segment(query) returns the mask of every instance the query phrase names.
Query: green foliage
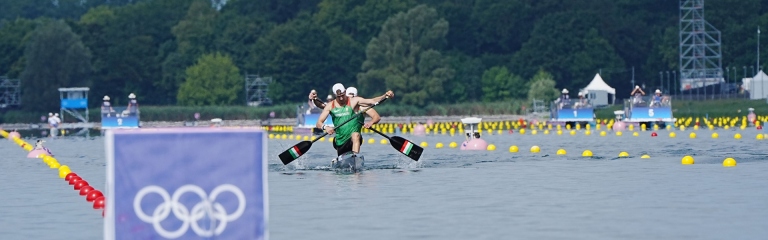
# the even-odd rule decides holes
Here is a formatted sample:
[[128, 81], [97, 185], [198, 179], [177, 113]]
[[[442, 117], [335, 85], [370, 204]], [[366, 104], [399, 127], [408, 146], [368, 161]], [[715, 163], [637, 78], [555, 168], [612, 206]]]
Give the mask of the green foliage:
[[362, 66], [363, 73], [358, 74], [359, 89], [363, 92], [368, 93], [383, 92], [390, 88], [401, 96], [402, 101], [407, 104], [423, 105], [438, 100], [444, 92], [444, 83], [449, 79], [453, 78], [455, 72], [448, 64], [446, 60], [437, 49], [441, 46], [448, 29], [448, 23], [437, 15], [435, 10], [424, 5], [420, 5], [406, 12], [401, 12], [390, 18], [385, 22], [379, 35], [371, 40], [366, 49], [366, 59]]
[[318, 11], [314, 16], [315, 20], [325, 27], [333, 29], [336, 28], [349, 35], [358, 42], [369, 42], [381, 28], [382, 24], [390, 17], [399, 12], [404, 12], [417, 5], [415, 0], [362, 0], [358, 1], [352, 0], [322, 0], [318, 6]]
[[87, 75], [91, 72], [90, 52], [83, 44], [79, 36], [72, 32], [71, 28], [61, 20], [55, 20], [46, 22], [31, 33], [30, 38], [25, 50], [26, 67], [21, 75], [23, 109], [34, 111], [48, 111], [59, 108], [59, 96], [58, 87], [90, 87], [90, 82]]
[[243, 99], [243, 78], [238, 69], [233, 63], [230, 57], [218, 53], [201, 55], [196, 64], [186, 69], [186, 80], [179, 89], [178, 98], [179, 105], [195, 106], [214, 105], [233, 105], [239, 100]]
[[555, 88], [555, 81], [552, 75], [542, 70], [538, 70], [540, 71], [530, 80], [530, 87], [528, 93], [528, 99], [531, 100], [535, 99], [538, 100], [544, 100], [544, 102], [549, 102], [557, 98], [560, 92]]
[[527, 89], [521, 77], [509, 72], [507, 68], [503, 66], [496, 66], [485, 71], [482, 76], [482, 82], [481, 80], [483, 95], [483, 102], [490, 102], [514, 99], [524, 99], [526, 96], [528, 88]]
[[0, 68], [0, 75], [6, 76], [10, 78], [17, 78], [23, 70], [25, 66], [23, 55], [24, 55], [24, 47], [26, 44], [29, 34], [39, 25], [39, 21], [24, 19], [17, 19], [13, 21], [8, 21], [4, 20], [0, 21], [0, 54]]

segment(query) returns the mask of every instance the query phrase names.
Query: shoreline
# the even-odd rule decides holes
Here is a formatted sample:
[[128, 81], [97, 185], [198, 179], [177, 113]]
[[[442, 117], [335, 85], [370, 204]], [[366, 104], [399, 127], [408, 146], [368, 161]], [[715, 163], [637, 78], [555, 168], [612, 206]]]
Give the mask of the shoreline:
[[[474, 117], [482, 118], [485, 121], [502, 121], [522, 119], [531, 119], [534, 115], [474, 115], [470, 116], [413, 116], [382, 117], [380, 123], [405, 123], [409, 121], [425, 123], [430, 120], [434, 122], [458, 122], [461, 118]], [[279, 119], [263, 120], [259, 119], [249, 120], [222, 120], [219, 126], [242, 127], [265, 126], [296, 126], [297, 122], [297, 118], [281, 118]], [[142, 128], [159, 128], [178, 127], [209, 126], [213, 124], [209, 120], [199, 121], [178, 121], [174, 122], [166, 121], [141, 121]], [[6, 124], [0, 124], [0, 129], [11, 130], [26, 130], [49, 129], [46, 123], [8, 123]], [[88, 123], [62, 123], [59, 129], [93, 128], [97, 129], [100, 128], [100, 122], [90, 122]]]

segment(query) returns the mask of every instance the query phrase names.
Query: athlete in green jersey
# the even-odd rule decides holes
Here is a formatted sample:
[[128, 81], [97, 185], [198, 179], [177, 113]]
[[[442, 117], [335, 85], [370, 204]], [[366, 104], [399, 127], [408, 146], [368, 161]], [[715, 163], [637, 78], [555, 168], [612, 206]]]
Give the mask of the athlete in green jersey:
[[[386, 97], [393, 98], [395, 93], [388, 91], [385, 95], [371, 99], [366, 99], [358, 97], [351, 98], [346, 95], [346, 90], [342, 84], [338, 83], [331, 88], [336, 95], [335, 100], [326, 105], [317, 122], [315, 127], [323, 129], [326, 133], [331, 134], [336, 133], [335, 140], [333, 145], [336, 150], [338, 155], [351, 151], [355, 154], [359, 153], [361, 141], [360, 130], [361, 126], [357, 119], [352, 120], [348, 124], [340, 125], [351, 118], [357, 118], [356, 114], [355, 110], [361, 107], [369, 107], [382, 100]], [[322, 125], [330, 114], [335, 127]]]

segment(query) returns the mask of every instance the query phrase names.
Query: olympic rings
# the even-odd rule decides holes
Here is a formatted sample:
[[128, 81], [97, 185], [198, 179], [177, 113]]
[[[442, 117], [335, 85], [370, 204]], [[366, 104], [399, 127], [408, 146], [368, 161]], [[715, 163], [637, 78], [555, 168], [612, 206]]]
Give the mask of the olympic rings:
[[[139, 190], [134, 199], [133, 205], [135, 213], [139, 219], [147, 223], [151, 223], [156, 232], [163, 237], [171, 239], [177, 238], [182, 236], [191, 228], [198, 236], [205, 237], [210, 237], [215, 235], [219, 235], [226, 229], [227, 223], [237, 220], [244, 212], [246, 207], [246, 201], [244, 193], [236, 186], [229, 184], [220, 185], [213, 189], [209, 197], [203, 189], [195, 185], [188, 184], [180, 187], [171, 195], [164, 189], [158, 186], [154, 185], [147, 186]], [[224, 206], [216, 201], [217, 197], [225, 191], [233, 193], [238, 198], [238, 208], [231, 214], [227, 214]], [[152, 215], [148, 215], [141, 209], [141, 203], [144, 197], [152, 193], [158, 194], [163, 199], [163, 203], [159, 204], [152, 212]], [[167, 219], [172, 214], [183, 223], [180, 228], [174, 231], [169, 231], [163, 228], [161, 222]], [[187, 193], [191, 193], [199, 197], [201, 201], [193, 206], [190, 211], [184, 204], [179, 202], [180, 197]], [[198, 225], [198, 221], [206, 217], [210, 217], [212, 229], [205, 229]]]

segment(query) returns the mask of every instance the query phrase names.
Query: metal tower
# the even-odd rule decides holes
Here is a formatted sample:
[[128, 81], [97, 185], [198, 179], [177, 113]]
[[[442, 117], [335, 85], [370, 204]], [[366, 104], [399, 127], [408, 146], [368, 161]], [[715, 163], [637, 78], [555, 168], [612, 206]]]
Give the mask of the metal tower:
[[257, 106], [267, 104], [271, 104], [272, 102], [267, 96], [268, 90], [268, 86], [272, 81], [272, 77], [267, 77], [263, 78], [257, 75], [247, 75], [246, 73], [245, 81], [246, 104], [249, 106]]
[[6, 108], [10, 106], [18, 106], [21, 104], [20, 89], [20, 81], [16, 79], [17, 80], [8, 79], [4, 76], [0, 76], [0, 108]]
[[704, 19], [704, 0], [681, 0], [680, 2], [679, 63], [681, 90], [686, 90], [721, 83], [723, 80], [722, 63], [721, 42], [721, 32]]

